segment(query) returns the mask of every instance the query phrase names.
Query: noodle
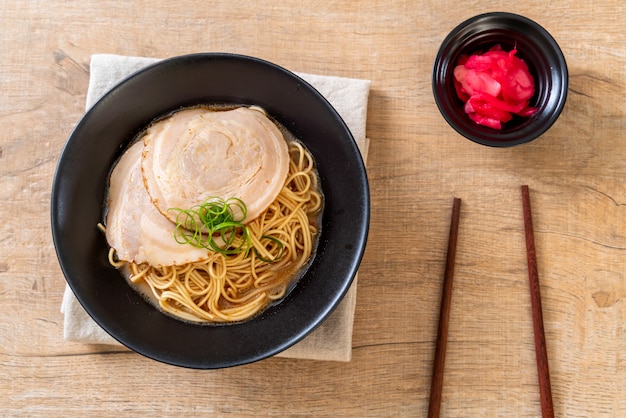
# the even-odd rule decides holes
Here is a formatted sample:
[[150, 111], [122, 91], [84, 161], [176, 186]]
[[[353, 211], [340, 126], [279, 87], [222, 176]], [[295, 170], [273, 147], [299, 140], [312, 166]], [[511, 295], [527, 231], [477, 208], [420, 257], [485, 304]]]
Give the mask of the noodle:
[[[318, 219], [323, 203], [323, 198], [318, 187], [318, 179], [311, 154], [298, 141], [291, 141], [289, 147], [291, 160], [285, 184], [277, 197], [262, 214], [247, 225], [253, 247], [248, 251], [232, 255], [211, 252], [208, 260], [177, 266], [156, 267], [145, 264], [139, 264], [116, 261], [113, 248], [109, 254], [109, 261], [115, 268], [128, 267], [131, 284], [145, 284], [163, 312], [185, 320], [197, 322], [234, 322], [246, 320], [259, 312], [271, 303], [284, 297], [295, 276], [306, 264], [314, 250], [316, 236], [318, 232]], [[277, 254], [281, 256], [274, 261]]]

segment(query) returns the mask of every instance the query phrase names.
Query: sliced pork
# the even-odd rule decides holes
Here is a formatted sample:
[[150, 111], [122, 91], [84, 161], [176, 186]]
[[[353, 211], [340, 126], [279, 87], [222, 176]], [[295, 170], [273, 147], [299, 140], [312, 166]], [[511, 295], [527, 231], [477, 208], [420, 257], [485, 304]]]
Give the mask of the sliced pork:
[[147, 263], [156, 267], [175, 265], [180, 265], [207, 259], [209, 255], [206, 249], [197, 248], [187, 244], [178, 244], [174, 238], [175, 224], [161, 214], [154, 205], [145, 188], [141, 168], [141, 160], [144, 144], [140, 141], [130, 147], [122, 156], [112, 171], [110, 178], [108, 197], [108, 211], [106, 217], [106, 237], [110, 246], [115, 249], [117, 258], [128, 262]]
[[246, 223], [254, 219], [273, 202], [284, 185], [289, 167], [289, 154], [287, 144], [280, 130], [262, 111], [242, 107], [232, 110], [214, 111], [204, 108], [196, 108], [181, 110], [149, 127], [143, 141], [142, 173], [147, 190], [154, 204], [164, 216], [175, 222], [177, 212], [171, 208], [188, 209], [213, 197], [219, 197], [225, 200], [232, 197], [240, 198], [247, 207]]

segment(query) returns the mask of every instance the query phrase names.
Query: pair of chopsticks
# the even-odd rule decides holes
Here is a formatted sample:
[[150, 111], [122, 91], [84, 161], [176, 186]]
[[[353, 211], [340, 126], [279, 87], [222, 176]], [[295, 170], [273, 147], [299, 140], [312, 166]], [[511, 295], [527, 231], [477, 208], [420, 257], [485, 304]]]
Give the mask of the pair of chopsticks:
[[[552, 399], [544, 328], [537, 265], [529, 190], [528, 185], [523, 185], [521, 188], [529, 281], [535, 346], [542, 415], [543, 418], [554, 417], [553, 403]], [[434, 362], [433, 366], [428, 417], [433, 418], [439, 417], [440, 411], [447, 340], [454, 270], [460, 213], [461, 199], [454, 198], [453, 203], [445, 271]]]

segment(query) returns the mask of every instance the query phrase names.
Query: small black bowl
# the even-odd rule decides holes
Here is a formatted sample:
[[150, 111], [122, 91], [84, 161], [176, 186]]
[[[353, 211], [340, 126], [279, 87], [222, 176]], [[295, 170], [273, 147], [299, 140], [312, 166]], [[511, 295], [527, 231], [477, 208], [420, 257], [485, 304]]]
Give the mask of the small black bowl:
[[[558, 118], [566, 101], [568, 86], [568, 71], [566, 62], [560, 47], [551, 35], [537, 23], [523, 16], [502, 12], [480, 14], [465, 21], [452, 30], [442, 43], [434, 61], [432, 80], [433, 93], [437, 105], [442, 115], [452, 128], [465, 137], [480, 144], [497, 147], [507, 147], [529, 142], [537, 138], [548, 130]], [[507, 52], [517, 47], [517, 56], [525, 61], [535, 82], [535, 93], [529, 104], [539, 110], [530, 117], [515, 117], [510, 121], [505, 123], [501, 131], [479, 125], [470, 119], [463, 109], [464, 104], [457, 96], [455, 88], [453, 71], [461, 56], [485, 52], [498, 43]]]
[[[213, 369], [239, 365], [263, 359], [284, 350], [304, 338], [325, 320], [339, 303], [351, 285], [365, 248], [369, 225], [369, 190], [365, 168], [358, 149], [349, 129], [334, 108], [312, 86], [296, 75], [274, 64], [256, 58], [230, 54], [207, 53], [182, 56], [165, 60], [139, 71], [123, 81], [102, 97], [80, 120], [69, 137], [60, 157], [54, 179], [51, 200], [52, 233], [58, 258], [67, 282], [86, 311], [100, 326], [121, 343], [144, 356], [169, 364], [198, 369]], [[108, 244], [96, 224], [102, 220], [106, 184], [111, 167], [135, 135], [156, 118], [186, 106], [220, 104], [258, 105], [295, 135], [313, 154], [318, 170], [325, 203], [317, 252], [307, 271], [284, 300], [245, 322], [227, 325], [201, 325], [184, 322], [162, 313], [131, 288], [119, 272], [107, 262]]]

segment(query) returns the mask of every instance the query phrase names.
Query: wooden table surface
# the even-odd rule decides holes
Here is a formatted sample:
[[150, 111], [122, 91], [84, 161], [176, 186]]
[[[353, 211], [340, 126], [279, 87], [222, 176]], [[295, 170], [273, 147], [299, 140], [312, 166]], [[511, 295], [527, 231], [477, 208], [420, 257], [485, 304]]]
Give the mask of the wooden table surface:
[[[539, 416], [540, 408], [524, 238], [520, 185], [530, 186], [555, 413], [563, 417], [626, 417], [626, 183], [626, 8], [621, 0], [504, 2], [498, 1], [248, 1], [51, 1], [0, 0], [0, 276], [0, 416], [160, 416], [201, 415], [426, 416], [452, 202], [454, 196], [463, 199], [459, 233], [441, 416]], [[213, 371], [187, 370], [154, 362], [124, 349], [64, 342], [60, 306], [65, 282], [55, 255], [50, 232], [50, 193], [55, 166], [67, 136], [84, 111], [91, 54], [102, 53], [162, 57], [205, 51], [235, 52], [263, 58], [295, 71], [372, 80], [366, 135], [371, 139], [368, 167], [371, 191], [371, 226], [367, 249], [360, 270], [351, 362], [345, 363], [273, 358], [245, 366]], [[544, 26], [560, 42], [570, 69], [569, 99], [560, 118], [546, 134], [531, 144], [502, 150], [481, 146], [460, 137], [444, 122], [431, 96], [431, 65], [441, 41], [454, 26], [475, 14], [500, 10], [523, 14]]]

